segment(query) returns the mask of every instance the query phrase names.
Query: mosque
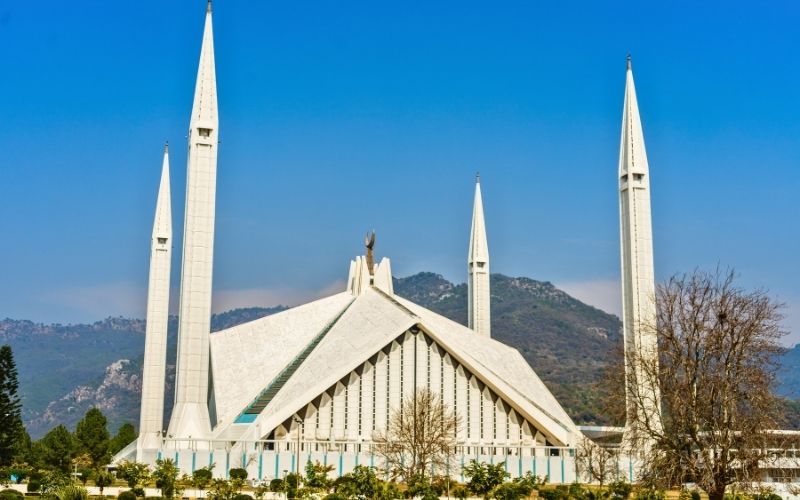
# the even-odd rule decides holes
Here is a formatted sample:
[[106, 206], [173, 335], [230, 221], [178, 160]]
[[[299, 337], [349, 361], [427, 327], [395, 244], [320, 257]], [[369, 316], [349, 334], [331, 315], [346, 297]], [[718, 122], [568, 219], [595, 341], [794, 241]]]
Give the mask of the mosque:
[[[334, 475], [344, 474], [359, 464], [380, 466], [373, 436], [387, 428], [391, 414], [421, 387], [436, 393], [459, 418], [457, 461], [504, 462], [512, 477], [531, 471], [554, 483], [575, 481], [575, 448], [585, 436], [517, 350], [493, 339], [490, 330], [490, 261], [479, 178], [476, 183], [468, 254], [469, 324], [468, 328], [394, 294], [390, 259], [374, 260], [374, 236], [367, 239], [366, 254], [350, 261], [346, 289], [331, 296], [219, 332], [210, 333], [217, 154], [219, 132], [211, 5], [208, 1], [190, 127], [180, 293], [175, 401], [169, 426], [163, 429], [166, 355], [172, 239], [168, 150], [165, 146], [152, 238], [139, 438], [115, 458], [152, 463], [160, 457], [173, 458], [185, 473], [215, 463], [215, 474], [225, 476], [231, 467], [247, 467], [251, 478], [270, 479], [295, 470], [309, 459], [335, 466]], [[619, 169], [624, 338], [630, 348], [655, 345], [655, 337], [637, 327], [654, 319], [654, 286], [648, 166], [629, 60], [627, 70]]]

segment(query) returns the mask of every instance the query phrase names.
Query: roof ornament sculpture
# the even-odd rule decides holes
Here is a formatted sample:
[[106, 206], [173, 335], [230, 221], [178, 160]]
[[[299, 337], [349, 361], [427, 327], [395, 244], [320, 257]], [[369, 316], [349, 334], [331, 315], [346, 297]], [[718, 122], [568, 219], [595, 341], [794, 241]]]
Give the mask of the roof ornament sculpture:
[[375, 238], [376, 234], [374, 230], [370, 232], [368, 231], [365, 237], [365, 245], [367, 250], [366, 255], [367, 264], [370, 276], [374, 276], [374, 257], [373, 250], [375, 243]]

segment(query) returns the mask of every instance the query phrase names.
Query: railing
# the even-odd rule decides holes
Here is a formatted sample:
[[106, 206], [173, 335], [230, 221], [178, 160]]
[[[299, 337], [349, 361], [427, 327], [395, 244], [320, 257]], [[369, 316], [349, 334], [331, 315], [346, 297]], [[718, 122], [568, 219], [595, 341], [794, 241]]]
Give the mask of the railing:
[[[216, 477], [227, 477], [231, 468], [247, 468], [250, 477], [259, 481], [281, 477], [285, 474], [301, 471], [308, 461], [334, 466], [330, 477], [335, 478], [352, 471], [355, 466], [364, 465], [383, 469], [383, 461], [377, 443], [353, 440], [341, 440], [333, 441], [311, 440], [300, 441], [299, 446], [297, 441], [282, 440], [232, 441], [164, 438], [157, 450], [146, 450], [142, 460], [149, 463], [161, 458], [171, 458], [183, 472], [189, 474], [198, 468], [213, 464]], [[579, 478], [574, 448], [527, 445], [516, 443], [487, 444], [481, 443], [462, 443], [452, 449], [449, 470], [436, 473], [448, 472], [455, 480], [464, 481], [463, 467], [472, 460], [495, 464], [503, 464], [510, 477], [518, 477], [530, 472], [552, 483], [570, 483]]]

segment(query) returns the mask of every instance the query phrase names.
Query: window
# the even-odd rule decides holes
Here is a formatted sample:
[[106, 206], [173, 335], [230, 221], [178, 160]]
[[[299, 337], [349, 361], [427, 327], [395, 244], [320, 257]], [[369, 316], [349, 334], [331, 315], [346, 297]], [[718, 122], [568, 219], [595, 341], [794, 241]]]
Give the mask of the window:
[[166, 244], [167, 242], [167, 238], [163, 237], [158, 237], [157, 240], [158, 243], [161, 244]]
[[363, 371], [362, 373], [362, 377], [359, 377], [358, 400], [358, 435], [360, 436], [362, 433], [362, 423], [363, 401]]
[[388, 428], [390, 420], [390, 396], [391, 392], [390, 389], [390, 366], [390, 355], [387, 354], [386, 359], [386, 404], [385, 413], [386, 427]]
[[484, 436], [484, 404], [483, 393], [480, 393], [479, 402], [479, 436], [482, 440]]
[[466, 428], [467, 432], [467, 438], [471, 438], [471, 409], [470, 394], [471, 390], [470, 389], [469, 380], [467, 380], [466, 395], [466, 402], [467, 424]]
[[[453, 373], [453, 411], [454, 415], [458, 415], [458, 375], [457, 370], [454, 366]], [[444, 359], [442, 364], [444, 367]]]
[[198, 128], [198, 132], [201, 138], [202, 137], [206, 138], [210, 137], [211, 131], [211, 129], [207, 128]]
[[431, 381], [431, 355], [430, 348], [428, 348], [427, 351], [427, 384], [428, 389], [431, 389], [430, 385]]
[[633, 176], [635, 181], [640, 181], [643, 179], [644, 175], [645, 174], [638, 173], [634, 173]]
[[344, 392], [344, 430], [346, 431], [348, 430], [349, 398], [349, 382], [348, 385], [345, 385]]

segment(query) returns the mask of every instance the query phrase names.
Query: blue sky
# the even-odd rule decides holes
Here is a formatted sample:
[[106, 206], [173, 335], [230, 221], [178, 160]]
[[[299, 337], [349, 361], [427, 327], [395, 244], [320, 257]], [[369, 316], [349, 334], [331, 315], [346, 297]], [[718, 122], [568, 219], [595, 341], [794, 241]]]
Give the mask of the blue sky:
[[[651, 169], [657, 279], [699, 267], [734, 266], [746, 287], [763, 287], [786, 304], [791, 341], [800, 341], [800, 210], [800, 63], [800, 7], [794, 2], [745, 3], [741, 2], [253, 2], [217, 0], [214, 19], [220, 111], [220, 136], [215, 274], [215, 308], [297, 302], [338, 289], [367, 229], [378, 230], [377, 254], [391, 256], [398, 277], [428, 269], [463, 282], [475, 171], [481, 172], [493, 271], [551, 281], [612, 312], [618, 307], [619, 257], [616, 176], [626, 53], [631, 52]], [[0, 316], [59, 322], [87, 321], [118, 314], [143, 317], [150, 234], [163, 142], [171, 142], [174, 226], [180, 233], [185, 175], [185, 138], [199, 52], [204, 9], [203, 0], [115, 2], [3, 2], [0, 11], [0, 219]], [[177, 288], [180, 251], [175, 251], [173, 287]]]

